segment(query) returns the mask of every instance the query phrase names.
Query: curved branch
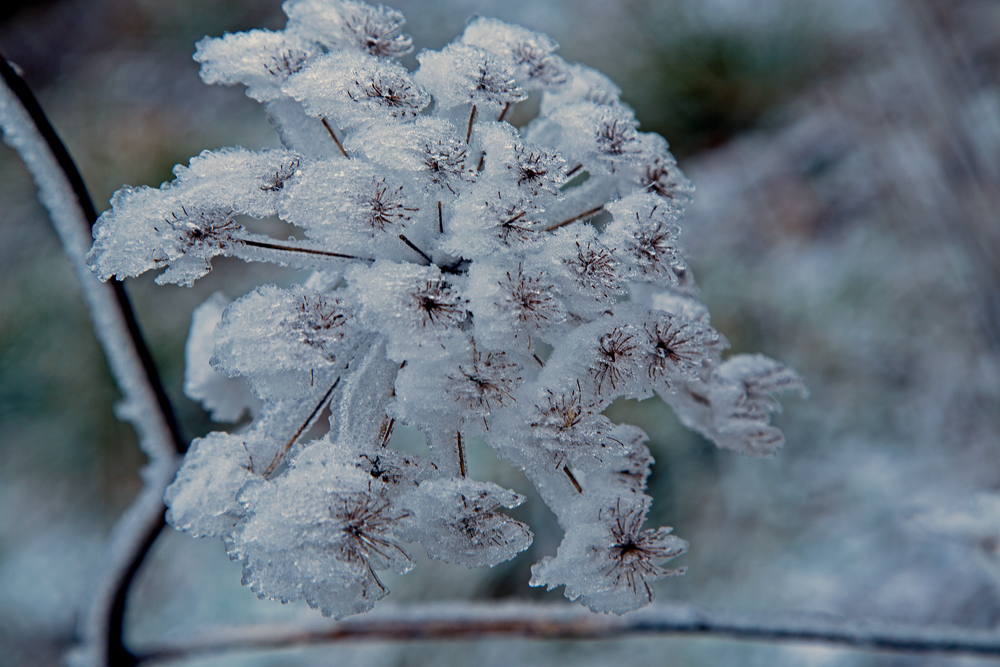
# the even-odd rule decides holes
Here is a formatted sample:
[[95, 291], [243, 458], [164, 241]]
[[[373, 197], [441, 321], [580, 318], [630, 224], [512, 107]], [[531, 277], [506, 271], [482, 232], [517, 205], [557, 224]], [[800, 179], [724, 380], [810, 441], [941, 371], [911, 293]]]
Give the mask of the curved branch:
[[4, 141], [18, 152], [39, 188], [39, 201], [44, 205], [80, 281], [95, 331], [124, 399], [117, 414], [132, 423], [150, 463], [143, 472], [145, 486], [129, 510], [120, 518], [109, 539], [104, 573], [80, 629], [85, 656], [94, 664], [119, 665], [134, 664], [135, 660], [122, 643], [122, 627], [127, 593], [135, 574], [164, 525], [163, 492], [174, 476], [180, 454], [187, 446], [121, 282], [101, 283], [86, 265], [86, 256], [92, 242], [90, 231], [97, 213], [77, 168], [27, 85], [0, 55], [0, 71], [5, 85], [0, 86], [0, 118]]
[[352, 640], [466, 640], [487, 637], [515, 637], [552, 640], [604, 639], [631, 636], [668, 635], [710, 636], [740, 640], [779, 642], [818, 642], [834, 646], [908, 653], [934, 653], [1000, 656], [1000, 633], [943, 626], [934, 627], [842, 619], [808, 614], [766, 616], [758, 614], [712, 613], [686, 604], [660, 603], [621, 617], [595, 614], [580, 606], [563, 604], [501, 603], [450, 603], [385, 609], [347, 621], [307, 624], [262, 624], [216, 628], [145, 645], [135, 653], [140, 664], [193, 658], [230, 651], [267, 650], [315, 645]]

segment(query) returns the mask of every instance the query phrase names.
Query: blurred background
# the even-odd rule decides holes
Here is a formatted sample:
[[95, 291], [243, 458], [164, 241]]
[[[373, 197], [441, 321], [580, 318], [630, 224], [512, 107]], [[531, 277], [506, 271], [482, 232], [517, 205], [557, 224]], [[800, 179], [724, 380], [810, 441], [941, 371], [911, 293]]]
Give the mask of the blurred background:
[[[566, 59], [595, 66], [617, 82], [646, 130], [664, 134], [697, 189], [682, 235], [705, 302], [735, 352], [762, 352], [798, 369], [813, 390], [809, 400], [786, 399], [786, 447], [774, 460], [752, 460], [719, 450], [683, 428], [660, 401], [618, 402], [607, 413], [645, 428], [657, 463], [650, 481], [653, 525], [672, 525], [690, 544], [687, 576], [657, 583], [658, 597], [746, 612], [812, 611], [836, 615], [991, 628], [1000, 622], [1000, 98], [1000, 3], [990, 0], [496, 0], [396, 0], [417, 48], [439, 48], [456, 37], [473, 14], [493, 16], [551, 34]], [[131, 430], [114, 419], [115, 388], [93, 336], [76, 283], [22, 164], [8, 148], [0, 149], [0, 665], [56, 665], [72, 641], [77, 611], [111, 525], [137, 492], [142, 459]], [[52, 0], [8, 4], [0, 12], [0, 52], [20, 66], [83, 173], [100, 211], [120, 185], [161, 184], [173, 168], [206, 148], [275, 146], [278, 139], [242, 88], [205, 87], [190, 56], [201, 36], [284, 24], [278, 0]], [[684, 665], [973, 665], [976, 661], [701, 639], [647, 639], [595, 643], [500, 641], [340, 646], [200, 660], [197, 665], [584, 665], [643, 661]], [[209, 625], [318, 616], [303, 605], [260, 601], [240, 584], [240, 567], [228, 561], [222, 544], [170, 532], [158, 542], [134, 589], [126, 624], [135, 641]], [[472, 472], [530, 495], [519, 514], [537, 533], [532, 550], [497, 568], [471, 571], [422, 559], [413, 573], [390, 581], [391, 602], [520, 598], [559, 600], [562, 595], [527, 588], [530, 565], [558, 545], [560, 531], [525, 479], [481, 448], [470, 450]], [[130, 281], [129, 290], [189, 437], [217, 428], [182, 393], [183, 349], [192, 310], [217, 289], [234, 299], [261, 283], [296, 281], [301, 276], [270, 267], [217, 259], [215, 271], [190, 289], [153, 286], [151, 277]]]

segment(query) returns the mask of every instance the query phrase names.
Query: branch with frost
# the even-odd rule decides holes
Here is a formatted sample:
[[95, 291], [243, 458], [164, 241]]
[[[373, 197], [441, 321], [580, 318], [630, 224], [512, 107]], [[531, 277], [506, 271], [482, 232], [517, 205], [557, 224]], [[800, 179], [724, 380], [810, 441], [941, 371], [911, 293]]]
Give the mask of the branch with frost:
[[28, 87], [1, 55], [0, 68], [4, 84], [0, 88], [0, 117], [4, 141], [18, 152], [38, 186], [39, 194], [81, 284], [96, 335], [123, 396], [116, 410], [119, 417], [132, 423], [149, 462], [142, 474], [145, 484], [138, 497], [116, 524], [109, 538], [104, 570], [81, 620], [82, 653], [95, 664], [125, 664], [132, 660], [122, 641], [125, 599], [132, 578], [164, 524], [163, 492], [172, 479], [185, 446], [170, 404], [121, 282], [103, 283], [91, 272], [85, 261], [91, 244], [91, 227], [97, 216], [80, 174]]
[[234, 651], [298, 648], [348, 641], [423, 640], [463, 640], [486, 637], [514, 637], [549, 640], [586, 640], [675, 635], [782, 643], [815, 642], [830, 646], [901, 653], [982, 656], [1000, 656], [1000, 635], [996, 631], [839, 618], [814, 614], [761, 614], [706, 611], [690, 604], [658, 603], [621, 617], [592, 614], [581, 608], [562, 604], [511, 603], [452, 603], [385, 608], [364, 617], [337, 622], [289, 623], [267, 623], [230, 627], [223, 626], [140, 645], [136, 652], [139, 664], [144, 664], [198, 658]]

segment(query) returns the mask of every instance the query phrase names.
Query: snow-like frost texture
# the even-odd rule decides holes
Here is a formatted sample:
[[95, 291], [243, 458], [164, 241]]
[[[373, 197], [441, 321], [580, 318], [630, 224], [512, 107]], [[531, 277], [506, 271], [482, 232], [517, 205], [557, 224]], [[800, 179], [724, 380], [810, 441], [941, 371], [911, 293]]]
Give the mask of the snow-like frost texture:
[[409, 557], [398, 543], [396, 535], [406, 511], [394, 507], [382, 484], [353, 467], [318, 464], [293, 469], [269, 483], [263, 482], [247, 485], [239, 499], [250, 515], [236, 530], [230, 555], [244, 562], [244, 582], [261, 597], [285, 600], [301, 597], [327, 615], [339, 618], [371, 609], [388, 591], [375, 571], [389, 569], [401, 574], [413, 567]]
[[265, 398], [299, 397], [315, 385], [315, 376], [323, 371], [346, 364], [360, 336], [357, 327], [353, 325], [352, 312], [335, 294], [325, 294], [300, 286], [284, 289], [269, 285], [262, 287], [231, 304], [224, 313], [215, 334], [215, 353], [211, 360], [214, 367], [232, 377], [241, 376], [248, 380], [258, 396]]
[[305, 40], [299, 40], [282, 33], [263, 30], [254, 30], [244, 33], [229, 34], [221, 38], [206, 38], [197, 43], [194, 59], [202, 65], [200, 73], [203, 81], [209, 84], [233, 84], [242, 83], [247, 86], [247, 95], [260, 102], [267, 102], [278, 98], [281, 94], [281, 87], [290, 75], [300, 72], [307, 61], [319, 52], [317, 45]]
[[[681, 241], [680, 223], [692, 190], [660, 136], [642, 132], [615, 85], [596, 70], [563, 62], [547, 36], [485, 17], [471, 21], [458, 42], [418, 54], [419, 68], [411, 74], [395, 58], [411, 49], [397, 11], [346, 0], [287, 0], [288, 25], [281, 31], [256, 31], [200, 41], [196, 55], [207, 83], [244, 83], [250, 96], [262, 102], [286, 149], [252, 152], [236, 148], [202, 153], [161, 188], [122, 188], [97, 226], [89, 263], [103, 279], [164, 270], [157, 280], [189, 284], [207, 273], [217, 255], [315, 270], [303, 285], [261, 287], [230, 304], [218, 294], [196, 311], [188, 347], [187, 392], [220, 419], [237, 419], [248, 406], [254, 419], [234, 434], [213, 433], [195, 443], [167, 496], [171, 524], [194, 535], [219, 535], [258, 596], [286, 601], [300, 598], [334, 618], [369, 610], [389, 592], [379, 573], [411, 569], [408, 541], [422, 545], [429, 557], [472, 567], [503, 563], [531, 545], [531, 529], [503, 513], [525, 499], [512, 491], [469, 477], [466, 448], [476, 435], [530, 479], [566, 534], [557, 552], [534, 566], [531, 585], [557, 587], [597, 612], [625, 613], [652, 601], [654, 581], [683, 571], [662, 566], [688, 548], [669, 528], [644, 526], [652, 502], [645, 492], [653, 459], [641, 429], [613, 422], [602, 413], [615, 399], [662, 397], [684, 423], [722, 447], [753, 456], [772, 456], [785, 439], [769, 418], [779, 407], [775, 394], [806, 388], [795, 372], [758, 354], [721, 358], [727, 344], [700, 301]], [[248, 232], [239, 218], [273, 215], [303, 230], [298, 237], [279, 239]], [[430, 456], [405, 455], [389, 446], [397, 423], [421, 430]], [[529, 90], [541, 91], [541, 114], [521, 130], [504, 119]]]
[[440, 107], [446, 109], [473, 104], [481, 114], [497, 114], [508, 104], [519, 102], [527, 97], [525, 91], [519, 86], [509, 65], [496, 56], [485, 50], [474, 46], [454, 43], [439, 52], [425, 51], [418, 54], [420, 68], [415, 75], [416, 81], [431, 93]]
[[492, 566], [509, 559], [531, 546], [532, 534], [526, 525], [495, 511], [500, 506], [511, 508], [519, 505], [524, 501], [524, 497], [491, 483], [451, 478], [420, 483], [420, 503], [413, 503], [409, 527], [403, 534], [411, 541], [420, 541], [431, 558], [473, 567]]
[[167, 520], [171, 525], [196, 537], [228, 535], [244, 515], [244, 510], [236, 501], [236, 494], [244, 484], [252, 479], [250, 455], [241, 437], [219, 432], [215, 432], [193, 442], [174, 483], [166, 491], [165, 502], [168, 507]]
[[94, 246], [88, 256], [88, 263], [101, 279], [133, 277], [152, 269], [167, 268], [156, 282], [189, 285], [210, 271], [212, 258], [221, 255], [243, 255], [246, 244], [257, 242], [235, 218], [240, 215], [262, 218], [277, 213], [279, 195], [296, 175], [301, 159], [293, 152], [279, 149], [254, 153], [237, 147], [213, 152], [208, 150], [192, 160], [189, 167], [175, 166], [175, 180], [156, 189], [146, 187], [122, 189], [115, 193], [110, 210], [101, 215], [94, 229]]
[[282, 7], [289, 19], [288, 33], [314, 40], [332, 51], [339, 48], [359, 51], [375, 56], [398, 57], [412, 51], [412, 40], [401, 32], [404, 21], [403, 15], [397, 11], [380, 5], [376, 7], [351, 0], [286, 0]]
[[403, 119], [417, 115], [429, 102], [429, 96], [414, 83], [405, 68], [395, 62], [382, 60], [370, 55], [346, 51], [338, 51], [320, 57], [302, 71], [291, 76], [283, 88], [284, 92], [302, 103], [309, 115], [334, 118], [343, 126], [362, 124], [374, 118]]
[[512, 67], [516, 79], [520, 85], [527, 89], [543, 88], [566, 81], [565, 62], [553, 53], [558, 49], [558, 44], [547, 35], [485, 17], [479, 17], [468, 24], [461, 38], [462, 43], [480, 47], [491, 52], [506, 61]]
[[257, 413], [261, 406], [261, 401], [252, 394], [245, 378], [229, 376], [211, 367], [211, 359], [215, 352], [214, 332], [230, 302], [224, 294], [216, 292], [193, 312], [191, 326], [185, 350], [185, 367], [184, 394], [201, 404], [210, 414], [213, 421], [222, 422], [238, 422], [245, 412]]

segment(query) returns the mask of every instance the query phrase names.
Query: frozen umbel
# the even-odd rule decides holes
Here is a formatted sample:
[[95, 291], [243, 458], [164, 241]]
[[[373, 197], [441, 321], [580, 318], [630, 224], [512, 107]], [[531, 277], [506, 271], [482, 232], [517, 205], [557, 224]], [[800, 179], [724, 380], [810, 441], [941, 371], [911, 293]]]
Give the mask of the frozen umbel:
[[[439, 51], [421, 51], [415, 73], [395, 60], [412, 49], [399, 12], [355, 1], [288, 0], [284, 31], [255, 30], [200, 42], [195, 56], [206, 83], [246, 84], [248, 95], [261, 102], [285, 147], [255, 152], [237, 148], [203, 152], [160, 188], [122, 188], [98, 223], [89, 263], [103, 280], [163, 269], [156, 281], [191, 285], [219, 255], [315, 270], [306, 283], [288, 288], [266, 285], [230, 304], [218, 294], [194, 312], [185, 389], [220, 421], [236, 421], [248, 409], [253, 421], [237, 433], [217, 432], [195, 441], [166, 497], [169, 522], [194, 536], [219, 536], [244, 569], [244, 582], [263, 598], [304, 600], [335, 618], [366, 611], [388, 593], [377, 572], [412, 568], [405, 543], [420, 542], [432, 558], [471, 566], [496, 565], [530, 546], [530, 529], [499, 510], [521, 504], [522, 495], [467, 475], [464, 442], [477, 435], [530, 478], [566, 533], [557, 553], [534, 565], [531, 585], [560, 586], [595, 611], [623, 613], [651, 602], [653, 580], [681, 573], [661, 566], [688, 546], [668, 528], [643, 529], [651, 500], [644, 492], [652, 458], [639, 428], [611, 422], [602, 412], [615, 398], [661, 396], [688, 426], [723, 447], [754, 456], [772, 456], [784, 437], [768, 420], [778, 406], [773, 394], [805, 387], [796, 373], [761, 355], [735, 355], [722, 362], [725, 339], [712, 328], [679, 243], [679, 220], [692, 189], [659, 135], [643, 132], [613, 83], [594, 69], [564, 62], [547, 36], [485, 17], [472, 21], [458, 40]], [[423, 431], [431, 457], [406, 455], [386, 446], [397, 422]], [[279, 239], [247, 230], [245, 219], [276, 216], [302, 230], [300, 237]], [[504, 120], [511, 108], [535, 91], [541, 100], [537, 118], [520, 130]], [[307, 442], [304, 437], [329, 406], [329, 433]]]

